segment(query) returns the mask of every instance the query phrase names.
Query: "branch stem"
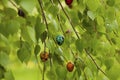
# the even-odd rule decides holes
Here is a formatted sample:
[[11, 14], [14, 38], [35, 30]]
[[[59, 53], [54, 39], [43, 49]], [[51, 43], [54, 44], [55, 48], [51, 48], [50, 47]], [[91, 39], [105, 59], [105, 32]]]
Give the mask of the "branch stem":
[[18, 9], [20, 9], [18, 7], [13, 1], [9, 0], [9, 1], [12, 5]]
[[60, 1], [61, 0], [58, 0], [59, 3], [62, 9], [68, 20], [71, 25], [73, 30], [74, 30], [75, 33], [78, 38], [79, 39], [80, 39], [79, 35], [78, 35], [76, 30], [75, 29], [73, 24], [70, 18], [64, 9]]
[[41, 10], [43, 18], [43, 21], [45, 21], [45, 24], [48, 32], [48, 25], [46, 17], [44, 11], [42, 4], [42, 0], [38, 0]]
[[[74, 31], [78, 39], [80, 39], [79, 35], [78, 34], [73, 25], [73, 23], [72, 23], [70, 18], [64, 9], [60, 1], [61, 0], [58, 0], [59, 3], [62, 9], [68, 20], [72, 27], [72, 28]], [[91, 59], [93, 61], [97, 68], [99, 70], [106, 76], [105, 72], [99, 67], [91, 55], [88, 53], [86, 49], [85, 50], [86, 52]]]
[[35, 56], [38, 66], [38, 67], [40, 71], [41, 73], [42, 71], [42, 70], [40, 66], [39, 61], [36, 55]]
[[60, 18], [58, 14], [57, 17], [57, 18], [60, 24], [60, 27], [65, 37], [65, 33], [61, 24]]
[[[45, 23], [47, 31], [48, 33], [48, 25], [47, 21], [43, 7], [42, 2], [42, 0], [38, 0], [41, 10], [43, 18], [43, 21], [45, 21]], [[45, 62], [43, 66], [43, 71], [42, 80], [44, 80], [45, 70], [45, 66], [46, 68], [45, 64]], [[44, 40], [44, 54], [46, 50], [46, 42]]]
[[101, 69], [93, 58], [89, 53], [86, 48], [85, 51], [91, 59], [96, 66], [98, 70], [100, 70], [106, 77], [106, 73]]
[[43, 67], [43, 71], [42, 80], [46, 80], [44, 79], [45, 71], [45, 63], [42, 64], [44, 64]]

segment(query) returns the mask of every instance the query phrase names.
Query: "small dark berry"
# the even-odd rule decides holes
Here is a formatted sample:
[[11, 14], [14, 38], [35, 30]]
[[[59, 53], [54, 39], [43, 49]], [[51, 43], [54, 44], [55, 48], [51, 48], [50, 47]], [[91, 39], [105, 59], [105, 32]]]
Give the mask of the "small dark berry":
[[25, 13], [20, 9], [18, 9], [18, 15], [22, 17], [25, 17]]

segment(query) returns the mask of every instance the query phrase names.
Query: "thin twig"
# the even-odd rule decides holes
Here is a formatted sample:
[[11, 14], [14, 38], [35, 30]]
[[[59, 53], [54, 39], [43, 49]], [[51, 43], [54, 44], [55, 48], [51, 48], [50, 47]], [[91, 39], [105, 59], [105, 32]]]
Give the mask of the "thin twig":
[[38, 66], [38, 67], [40, 71], [41, 73], [42, 71], [42, 70], [40, 66], [39, 61], [36, 55], [35, 56]]
[[44, 54], [46, 51], [46, 42], [44, 42]]
[[96, 62], [86, 49], [85, 50], [86, 52], [91, 59], [93, 61], [99, 71], [100, 70], [106, 77], [106, 73], [98, 66]]
[[[79, 40], [80, 38], [72, 23], [71, 20], [66, 12], [63, 7], [60, 1], [61, 0], [58, 0], [59, 3], [64, 13], [68, 19], [75, 33], [78, 38]], [[101, 70], [101, 69], [97, 64], [91, 55], [85, 50], [88, 55], [92, 60], [96, 66], [98, 70], [99, 70], [105, 75], [106, 75], [104, 71]]]
[[72, 51], [71, 47], [69, 47], [71, 51], [71, 52], [75, 59], [77, 58], [74, 54], [73, 49]]
[[9, 0], [9, 1], [12, 5], [18, 9], [19, 9], [17, 5], [14, 3], [12, 2], [14, 1]]
[[[41, 10], [43, 18], [43, 21], [45, 21], [45, 24], [48, 32], [48, 25], [46, 17], [44, 11], [42, 4], [42, 0], [38, 0]], [[44, 80], [45, 70], [45, 66], [46, 68], [45, 64], [45, 62], [43, 66], [43, 71], [42, 80]], [[44, 40], [44, 52], [45, 54], [46, 46], [46, 42]]]
[[50, 65], [51, 69], [52, 67], [52, 60], [51, 55], [52, 55], [49, 49], [49, 53]]
[[50, 1], [54, 6], [54, 4], [53, 0], [50, 0]]
[[94, 25], [93, 28], [94, 26], [94, 31], [97, 33], [96, 21], [95, 23], [94, 21]]
[[[55, 41], [56, 47], [60, 48], [59, 47], [56, 42], [54, 38], [53, 39], [54, 43]], [[66, 57], [62, 55], [62, 56], [65, 60], [67, 63], [67, 61]]]
[[110, 40], [108, 35], [106, 33], [106, 37], [110, 44], [113, 45], [112, 41]]
[[44, 11], [42, 4], [42, 0], [38, 0], [42, 13], [43, 19], [45, 22], [45, 24], [48, 32], [48, 25], [46, 17]]
[[[60, 18], [58, 14], [57, 17], [57, 18], [60, 24], [60, 27], [63, 33], [64, 34], [65, 34], [65, 33], [61, 24]], [[65, 36], [66, 35], [64, 35], [64, 36]]]
[[68, 20], [71, 25], [73, 30], [74, 30], [75, 33], [78, 38], [79, 39], [80, 39], [79, 35], [77, 33], [77, 31], [76, 31], [70, 18], [64, 9], [60, 1], [61, 0], [58, 0], [59, 3], [62, 9]]
[[44, 62], [43, 71], [42, 80], [44, 80], [45, 70], [45, 64]]
[[20, 48], [22, 48], [22, 42], [23, 44], [22, 39], [21, 35], [20, 34]]
[[84, 73], [85, 80], [88, 80], [86, 74], [84, 70], [83, 71], [83, 75]]
[[117, 33], [114, 31], [112, 32], [117, 36], [115, 37], [119, 37]]
[[[61, 24], [61, 22], [59, 16], [57, 14], [58, 22], [59, 20], [61, 30], [64, 36], [65, 36], [65, 33]], [[73, 51], [72, 50], [70, 46], [69, 49], [70, 49], [72, 54], [74, 57], [75, 58], [76, 58]], [[67, 60], [66, 59], [66, 61], [67, 61]]]

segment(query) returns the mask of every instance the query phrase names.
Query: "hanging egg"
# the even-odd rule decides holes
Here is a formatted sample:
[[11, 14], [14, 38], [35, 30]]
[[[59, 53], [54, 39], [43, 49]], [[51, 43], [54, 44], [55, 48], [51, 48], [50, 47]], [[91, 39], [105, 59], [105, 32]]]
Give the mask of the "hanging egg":
[[72, 4], [73, 0], [65, 0], [65, 3], [69, 6]]
[[64, 37], [60, 35], [59, 34], [56, 38], [56, 41], [58, 45], [62, 45], [64, 41]]

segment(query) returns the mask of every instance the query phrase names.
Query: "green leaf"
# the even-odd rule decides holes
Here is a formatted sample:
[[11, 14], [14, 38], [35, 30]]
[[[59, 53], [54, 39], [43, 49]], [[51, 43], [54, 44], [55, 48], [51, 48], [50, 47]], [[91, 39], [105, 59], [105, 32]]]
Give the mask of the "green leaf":
[[94, 20], [96, 17], [96, 16], [95, 12], [89, 11], [88, 10], [87, 14], [90, 18], [90, 19]]
[[[93, 33], [95, 30], [93, 29], [94, 25], [94, 21], [92, 21], [89, 17], [85, 17], [82, 22], [82, 26], [86, 29], [88, 33]], [[91, 34], [87, 34], [89, 35]]]
[[56, 17], [59, 11], [58, 7], [51, 5], [53, 6], [50, 6], [48, 10], [52, 15], [54, 17]]
[[104, 25], [104, 21], [102, 17], [101, 16], [97, 16], [97, 21], [98, 25]]
[[74, 62], [75, 65], [79, 75], [81, 75], [81, 70], [84, 70], [85, 66], [85, 65], [84, 61], [80, 58], [76, 58], [76, 60]]
[[105, 12], [105, 21], [109, 22], [113, 22], [111, 21], [115, 20], [116, 11], [115, 10], [113, 7], [108, 8]]
[[106, 66], [108, 70], [114, 65], [114, 59], [110, 58], [105, 58], [105, 62], [104, 60]]
[[112, 7], [113, 5], [114, 7], [115, 1], [116, 0], [107, 0], [107, 2], [106, 3], [110, 6]]
[[[91, 49], [96, 50], [98, 46], [100, 43], [99, 44], [100, 41], [95, 37], [94, 37], [89, 41], [90, 43], [90, 45], [89, 45]], [[94, 36], [96, 36], [95, 34]]]
[[91, 69], [87, 67], [86, 66], [85, 71], [86, 75], [89, 80], [91, 79], [92, 80], [93, 78], [93, 73]]
[[29, 0], [31, 1], [27, 0], [21, 0], [20, 4], [22, 8], [23, 8], [30, 14], [33, 10], [35, 6], [36, 2], [36, 0]]
[[17, 55], [20, 61], [23, 62], [28, 63], [29, 59], [30, 61], [31, 55], [31, 48], [30, 44], [26, 42], [23, 42], [21, 43], [22, 47], [17, 51]]
[[97, 74], [98, 72], [98, 68], [97, 70], [96, 66], [90, 58], [89, 57], [86, 61], [87, 68], [86, 66], [85, 68], [89, 69], [89, 73], [88, 74], [92, 76], [94, 75], [92, 74]]
[[96, 11], [100, 4], [100, 1], [98, 0], [86, 0], [86, 3], [88, 7], [91, 11]]
[[8, 39], [4, 36], [5, 35], [0, 34], [0, 51], [2, 51], [9, 54], [10, 52], [10, 48]]
[[6, 7], [8, 6], [8, 0], [1, 0], [3, 5]]
[[75, 80], [75, 77], [72, 76], [76, 73], [72, 72], [68, 72], [67, 75], [68, 76], [64, 79], [69, 80]]
[[58, 80], [56, 79], [57, 77], [55, 73], [55, 70], [53, 69], [49, 69], [51, 70], [46, 73], [48, 74], [46, 74], [48, 79], [51, 80], [55, 80], [53, 79]]
[[[58, 23], [54, 20], [52, 20], [48, 25], [49, 29], [48, 27], [48, 31], [49, 31], [51, 35], [56, 35], [59, 29], [57, 28], [59, 27]], [[52, 19], [52, 18], [51, 17], [51, 19]], [[56, 32], [56, 33], [55, 34], [55, 32]]]
[[78, 12], [76, 11], [73, 12], [72, 10], [70, 13], [69, 11], [69, 15], [72, 23], [73, 23], [74, 27], [78, 25], [79, 23]]
[[[56, 73], [59, 79], [57, 80], [64, 80], [66, 76], [67, 72], [66, 67], [62, 66], [57, 66], [56, 69]], [[61, 73], [62, 73], [62, 74], [61, 75]]]
[[0, 64], [4, 66], [7, 66], [10, 62], [9, 57], [10, 56], [5, 53], [1, 51], [0, 54]]
[[32, 27], [27, 27], [27, 29], [28, 35], [29, 35], [31, 40], [35, 43], [36, 41], [34, 28]]
[[[6, 45], [6, 46], [2, 46], [2, 45], [0, 46], [0, 51], [1, 51], [5, 53], [8, 55], [10, 54], [10, 46], [8, 46]], [[1, 43], [2, 44], [2, 43]]]
[[84, 0], [77, 0], [78, 2], [78, 7], [79, 11], [83, 14], [84, 11], [86, 7], [84, 3]]
[[35, 44], [36, 41], [34, 28], [29, 26], [23, 26], [25, 27], [21, 27], [21, 35], [24, 39], [25, 40], [29, 42], [34, 42]]
[[17, 16], [17, 11], [13, 10], [15, 9], [9, 8], [5, 8], [5, 14], [9, 17], [13, 17]]
[[18, 5], [21, 1], [22, 0], [15, 0], [15, 1]]
[[75, 43], [76, 47], [79, 51], [80, 52], [82, 52], [84, 48], [82, 40], [78, 39], [77, 39]]
[[42, 43], [45, 42], [46, 39], [48, 35], [47, 31], [44, 31], [41, 35], [41, 39]]
[[40, 17], [37, 17], [35, 28], [35, 30], [37, 42], [41, 36], [41, 35], [45, 30], [46, 28], [44, 23], [41, 23], [41, 21]]
[[19, 22], [20, 26], [22, 26], [26, 24], [26, 19], [21, 17], [15, 17], [14, 20], [18, 22]]
[[4, 78], [4, 74], [6, 71], [4, 67], [0, 64], [0, 79]]
[[55, 53], [59, 55], [62, 55], [63, 53], [63, 51], [61, 47], [59, 47], [55, 49]]
[[120, 66], [119, 68], [120, 65], [117, 63], [115, 63], [111, 68], [108, 72], [107, 70], [107, 76], [112, 80], [117, 80], [119, 78], [120, 74], [119, 75], [120, 71]]
[[54, 53], [53, 58], [52, 56], [54, 64], [59, 65], [57, 64], [62, 65], [64, 64], [64, 60], [63, 56], [58, 55], [60, 54]]
[[21, 35], [26, 41], [30, 41], [31, 40], [27, 30], [27, 27], [25, 26], [23, 27], [21, 27]]
[[46, 41], [46, 44], [47, 48], [51, 50], [51, 53], [54, 53], [55, 49], [54, 45], [55, 47], [55, 45], [54, 41], [50, 39]]
[[12, 20], [10, 21], [6, 24], [6, 28], [8, 32], [8, 33], [12, 34], [17, 33], [17, 32], [20, 27], [20, 26], [19, 22], [15, 21], [16, 20]]
[[78, 16], [81, 21], [83, 14], [82, 16], [81, 12], [78, 11]]
[[12, 20], [8, 20], [8, 22], [7, 20], [5, 24], [0, 24], [1, 26], [1, 30], [0, 31], [3, 35], [7, 37], [8, 36], [11, 34], [12, 35], [18, 32], [18, 31], [20, 27], [20, 25], [18, 21]]
[[7, 71], [4, 75], [5, 76], [5, 80], [15, 80], [15, 79], [11, 71]]
[[120, 55], [119, 53], [120, 53], [119, 51], [116, 51], [117, 54], [115, 56], [118, 63], [120, 64], [120, 57], [119, 59]]
[[34, 53], [36, 57], [39, 53], [41, 49], [40, 45], [36, 45], [34, 49]]
[[[27, 16], [26, 19], [27, 23], [26, 24], [33, 27], [34, 26], [36, 25], [36, 16]], [[23, 17], [22, 19], [24, 19]], [[40, 24], [40, 21], [39, 22]]]
[[110, 32], [114, 30], [117, 30], [118, 28], [118, 22], [116, 20], [110, 21], [106, 20], [106, 28], [108, 32]]

